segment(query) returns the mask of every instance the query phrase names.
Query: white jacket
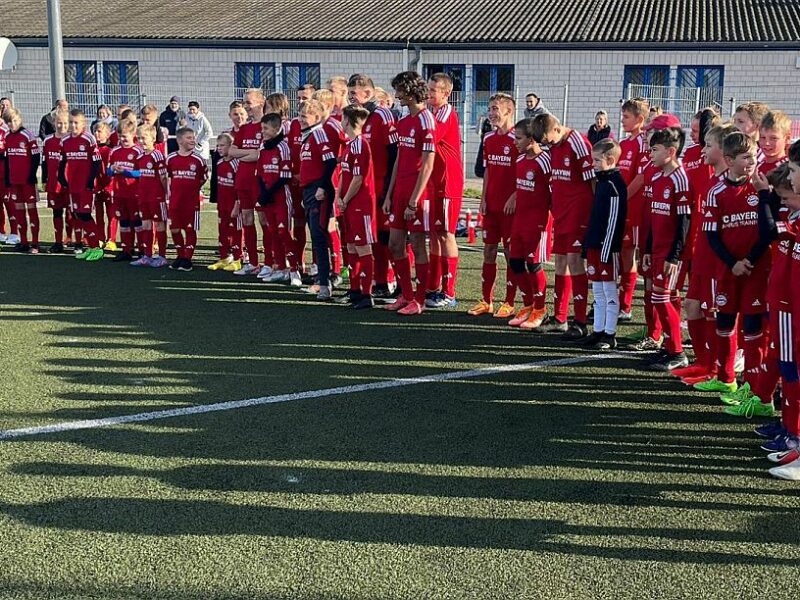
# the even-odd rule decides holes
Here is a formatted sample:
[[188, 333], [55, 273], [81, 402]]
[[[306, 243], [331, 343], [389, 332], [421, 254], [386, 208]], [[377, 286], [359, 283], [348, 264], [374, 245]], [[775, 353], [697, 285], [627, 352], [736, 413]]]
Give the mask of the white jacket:
[[208, 161], [210, 154], [210, 140], [213, 135], [212, 127], [209, 121], [202, 112], [198, 112], [196, 116], [187, 113], [186, 118], [186, 122], [187, 126], [194, 130], [196, 138], [196, 147], [195, 151]]

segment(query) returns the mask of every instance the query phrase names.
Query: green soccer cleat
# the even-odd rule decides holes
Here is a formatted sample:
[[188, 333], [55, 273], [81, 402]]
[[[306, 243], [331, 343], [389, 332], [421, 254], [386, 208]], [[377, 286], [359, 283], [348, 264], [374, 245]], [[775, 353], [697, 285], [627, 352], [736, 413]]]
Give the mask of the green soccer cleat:
[[737, 405], [729, 406], [724, 409], [724, 413], [734, 416], [742, 416], [749, 419], [754, 416], [761, 417], [771, 417], [775, 415], [774, 409], [771, 403], [763, 403], [759, 397], [752, 395]]
[[93, 262], [101, 260], [104, 258], [104, 249], [97, 247], [99, 248], [94, 248], [88, 251], [87, 255], [84, 260], [87, 262]]
[[735, 380], [730, 383], [721, 382], [716, 376], [708, 381], [700, 382], [693, 385], [694, 389], [705, 392], [716, 392], [722, 394], [732, 394], [739, 388]]
[[92, 249], [86, 248], [79, 251], [81, 252], [76, 251], [75, 255], [74, 253], [74, 258], [78, 260], [86, 260], [91, 253]]
[[734, 392], [721, 394], [720, 398], [723, 403], [730, 406], [737, 406], [754, 396], [754, 394], [751, 389], [749, 383], [745, 383]]

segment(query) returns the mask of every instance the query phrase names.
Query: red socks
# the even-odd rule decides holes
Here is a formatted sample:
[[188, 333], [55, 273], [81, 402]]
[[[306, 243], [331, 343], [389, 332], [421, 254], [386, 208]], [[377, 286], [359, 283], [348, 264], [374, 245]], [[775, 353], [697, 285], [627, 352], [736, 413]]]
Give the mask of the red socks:
[[532, 292], [534, 296], [533, 305], [536, 310], [544, 310], [546, 305], [546, 298], [547, 280], [546, 275], [543, 269], [541, 269], [534, 273], [529, 273], [528, 276], [532, 282], [531, 284]]
[[492, 264], [484, 263], [482, 267], [482, 296], [484, 301], [490, 305], [493, 301], [493, 296], [494, 288], [497, 272], [497, 264]]
[[458, 266], [458, 257], [442, 257], [443, 288], [445, 295], [451, 298], [455, 298]]
[[394, 260], [394, 266], [404, 299], [409, 302], [414, 300], [413, 286], [411, 278], [411, 271], [409, 257]]
[[587, 320], [588, 288], [588, 277], [586, 273], [571, 276], [573, 287], [573, 295], [572, 293], [575, 321], [579, 323], [586, 324]]
[[146, 257], [151, 258], [153, 253], [153, 232], [152, 227], [147, 227], [142, 229], [141, 236], [144, 248], [144, 252]]
[[510, 268], [507, 268], [506, 275], [506, 288], [505, 303], [513, 306], [515, 302], [516, 293], [517, 289], [517, 277]]
[[621, 277], [620, 311], [627, 313], [631, 312], [634, 293], [637, 281], [637, 273], [635, 272], [623, 273]]
[[28, 245], [28, 226], [26, 208], [18, 209], [15, 208], [16, 218], [19, 238], [22, 245]]
[[735, 330], [727, 331], [723, 331], [717, 330], [719, 369], [718, 378], [721, 382], [728, 383], [733, 382], [735, 378], [734, 367], [735, 355], [737, 346]]
[[567, 321], [568, 315], [569, 298], [572, 294], [572, 280], [571, 276], [565, 275], [561, 275], [555, 274], [554, 304], [554, 316], [556, 320], [563, 323]]
[[342, 267], [342, 248], [340, 235], [338, 229], [333, 231], [329, 231], [329, 235], [331, 259], [331, 271], [338, 274], [341, 273]]
[[659, 340], [663, 335], [662, 324], [654, 307], [652, 299], [653, 293], [651, 290], [646, 290], [644, 294], [644, 310], [647, 329], [647, 336], [655, 340]]
[[424, 307], [424, 305], [426, 294], [426, 282], [428, 281], [429, 265], [428, 263], [421, 263], [417, 262], [415, 266], [416, 270], [416, 275], [418, 282], [415, 294], [415, 299], [419, 305]]
[[533, 305], [534, 295], [532, 285], [536, 282], [534, 282], [527, 271], [519, 274], [514, 273], [513, 275], [516, 279], [517, 285], [521, 293], [524, 306], [528, 307]]
[[349, 290], [356, 291], [360, 289], [360, 259], [357, 253], [353, 253], [347, 252], [347, 264], [349, 272]]
[[257, 234], [256, 227], [254, 223], [253, 225], [243, 225], [244, 242], [247, 249], [249, 262], [253, 267], [258, 265]]
[[439, 291], [442, 286], [442, 259], [441, 255], [429, 254], [428, 275], [426, 280], [424, 283], [427, 290], [432, 292]]
[[181, 258], [185, 258], [184, 249], [185, 243], [183, 234], [181, 230], [172, 231], [172, 237], [178, 257]]
[[744, 380], [752, 386], [755, 385], [761, 371], [761, 366], [764, 361], [763, 348], [763, 333], [759, 332], [757, 333], [744, 335], [744, 344], [743, 348], [745, 365]]
[[361, 294], [365, 296], [371, 295], [373, 276], [374, 278], [374, 268], [375, 264], [372, 254], [359, 257], [360, 269], [361, 273], [359, 274]]
[[669, 291], [653, 292], [652, 296], [652, 300], [655, 310], [664, 326], [665, 340], [664, 342], [666, 349], [670, 354], [674, 354], [682, 352], [682, 345], [680, 323], [680, 316], [671, 300]]
[[166, 257], [167, 243], [167, 232], [165, 228], [163, 231], [156, 231], [155, 234], [156, 240], [158, 244], [158, 255], [165, 258]]
[[389, 254], [387, 246], [380, 242], [376, 242], [372, 246], [374, 258], [374, 277], [376, 285], [386, 285], [388, 280], [387, 278], [389, 266]]
[[695, 357], [694, 366], [704, 366], [708, 364], [708, 350], [705, 337], [706, 329], [706, 320], [702, 318], [687, 320], [688, 331], [690, 336]]
[[784, 426], [791, 435], [796, 436], [800, 435], [800, 382], [788, 382], [783, 379], [783, 392], [785, 397], [785, 401], [782, 408], [782, 421]]
[[[63, 215], [58, 216], [54, 213], [53, 217], [54, 235], [54, 239], [56, 243], [64, 243], [64, 220]], [[2, 220], [0, 217], [0, 223]]]

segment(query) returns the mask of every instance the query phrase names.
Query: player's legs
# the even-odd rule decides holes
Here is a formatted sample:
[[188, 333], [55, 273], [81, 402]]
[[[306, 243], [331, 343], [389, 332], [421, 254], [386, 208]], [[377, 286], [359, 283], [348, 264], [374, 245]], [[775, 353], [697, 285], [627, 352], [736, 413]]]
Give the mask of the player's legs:
[[567, 262], [569, 274], [572, 284], [572, 293], [574, 317], [570, 338], [585, 337], [586, 333], [587, 310], [588, 296], [588, 281], [586, 270], [585, 262], [580, 253], [571, 252], [567, 254]]
[[[411, 270], [406, 242], [407, 236], [406, 230], [393, 226], [389, 233], [388, 247], [393, 259], [394, 267], [401, 287], [402, 297], [402, 306], [406, 305], [414, 300], [411, 276]], [[395, 305], [389, 305], [392, 309]]]
[[619, 297], [620, 301], [620, 316], [622, 320], [629, 320], [632, 309], [632, 303], [638, 276], [636, 260], [636, 247], [632, 244], [630, 245], [624, 245], [620, 254], [621, 270], [621, 292]]
[[476, 316], [494, 312], [493, 298], [497, 272], [497, 266], [496, 262], [499, 245], [502, 239], [502, 214], [488, 212], [484, 215], [482, 236], [484, 243], [482, 273], [481, 271], [482, 293], [481, 300], [467, 311], [469, 315]]
[[322, 202], [316, 198], [317, 186], [310, 186], [303, 189], [303, 200], [306, 218], [311, 232], [312, 246], [317, 258], [320, 293], [317, 297], [321, 300], [330, 300], [330, 268], [328, 227], [330, 211], [330, 201], [326, 197]]

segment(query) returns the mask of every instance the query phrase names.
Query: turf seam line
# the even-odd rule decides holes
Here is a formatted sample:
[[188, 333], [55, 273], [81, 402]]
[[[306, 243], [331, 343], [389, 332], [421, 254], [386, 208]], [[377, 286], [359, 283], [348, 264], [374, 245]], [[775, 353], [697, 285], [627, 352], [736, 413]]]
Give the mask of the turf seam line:
[[256, 406], [302, 400], [414, 385], [472, 378], [551, 367], [571, 365], [603, 359], [616, 358], [623, 355], [606, 353], [547, 360], [543, 361], [484, 367], [476, 369], [450, 372], [410, 378], [404, 378], [345, 386], [216, 403], [96, 419], [70, 421], [43, 426], [4, 430], [0, 430], [0, 440], [5, 440], [78, 430], [102, 428], [123, 424], [141, 422], [192, 415], [233, 410]]

